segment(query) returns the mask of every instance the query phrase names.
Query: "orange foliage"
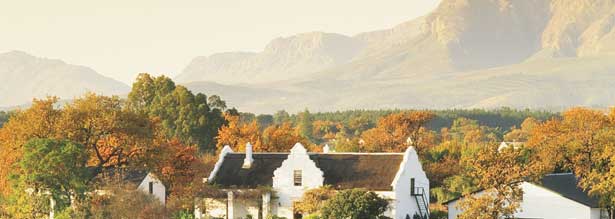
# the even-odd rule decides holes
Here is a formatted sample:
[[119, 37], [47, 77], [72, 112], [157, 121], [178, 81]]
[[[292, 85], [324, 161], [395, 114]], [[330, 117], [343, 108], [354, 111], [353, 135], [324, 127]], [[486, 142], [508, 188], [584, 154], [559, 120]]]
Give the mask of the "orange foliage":
[[433, 113], [425, 111], [416, 111], [412, 112], [403, 112], [389, 115], [381, 118], [375, 128], [365, 131], [361, 136], [365, 142], [365, 144], [362, 150], [368, 152], [382, 151], [389, 152], [397, 152], [404, 151], [407, 146], [407, 139], [410, 138], [413, 140], [415, 146], [419, 148], [422, 146], [421, 143], [426, 142], [425, 135], [427, 132], [424, 126], [434, 117]]
[[57, 102], [57, 98], [53, 97], [48, 97], [47, 99], [41, 100], [34, 99], [32, 106], [29, 109], [21, 111], [21, 110], [16, 111], [14, 116], [8, 121], [0, 131], [0, 167], [0, 195], [6, 195], [10, 192], [10, 188], [8, 180], [9, 171], [14, 170], [14, 164], [23, 156], [23, 145], [31, 138], [55, 138], [59, 136], [56, 128], [56, 124], [61, 115], [61, 111], [54, 109], [53, 105]]
[[290, 123], [287, 122], [280, 125], [274, 125], [267, 128], [263, 131], [262, 143], [254, 147], [255, 151], [272, 152], [280, 152], [289, 151], [297, 142], [301, 142], [305, 145], [306, 142], [305, 139], [298, 135], [294, 130]]
[[250, 123], [246, 124], [240, 124], [239, 120], [239, 116], [234, 116], [226, 113], [225, 118], [227, 120], [228, 124], [220, 128], [218, 133], [217, 140], [218, 141], [216, 146], [218, 150], [221, 150], [225, 145], [229, 145], [235, 151], [245, 151], [245, 145], [249, 142], [256, 148], [260, 147], [260, 134], [258, 124], [254, 121]]

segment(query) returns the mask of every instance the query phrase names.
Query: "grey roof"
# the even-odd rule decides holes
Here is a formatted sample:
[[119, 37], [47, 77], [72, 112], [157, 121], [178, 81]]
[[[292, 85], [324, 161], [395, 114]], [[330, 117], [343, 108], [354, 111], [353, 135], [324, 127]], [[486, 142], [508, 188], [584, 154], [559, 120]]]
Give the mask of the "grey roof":
[[104, 169], [98, 178], [100, 180], [106, 181], [107, 180], [120, 180], [124, 182], [129, 182], [138, 185], [145, 179], [149, 172], [145, 170], [128, 170], [118, 169], [111, 167], [109, 167]]
[[[353, 154], [334, 153], [330, 154], [309, 154], [310, 159], [314, 161], [317, 167], [323, 171], [325, 185], [330, 185], [337, 189], [360, 188], [383, 191], [388, 191], [392, 190], [391, 184], [396, 174], [403, 159], [403, 154]], [[288, 153], [257, 153], [253, 154], [254, 161], [252, 165], [249, 169], [242, 168], [245, 153], [229, 153], [225, 157], [223, 162], [213, 179], [212, 183], [220, 185], [224, 187], [253, 188], [260, 186], [272, 186], [273, 172], [282, 165], [282, 162], [287, 159]]]
[[551, 174], [547, 175], [542, 178], [540, 186], [558, 194], [562, 195], [564, 197], [572, 200], [592, 208], [598, 208], [599, 204], [598, 200], [594, 197], [590, 197], [587, 192], [578, 187], [578, 181], [575, 175], [571, 173], [565, 173], [561, 174]]

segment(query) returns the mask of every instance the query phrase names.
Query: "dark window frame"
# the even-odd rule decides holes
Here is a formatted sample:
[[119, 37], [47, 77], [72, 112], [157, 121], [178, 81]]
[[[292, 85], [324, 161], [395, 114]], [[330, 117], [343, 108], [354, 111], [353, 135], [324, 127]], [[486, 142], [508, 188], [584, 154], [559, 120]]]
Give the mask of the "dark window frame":
[[303, 177], [302, 176], [302, 170], [293, 170], [293, 185], [296, 186], [302, 186], [303, 183], [302, 182]]

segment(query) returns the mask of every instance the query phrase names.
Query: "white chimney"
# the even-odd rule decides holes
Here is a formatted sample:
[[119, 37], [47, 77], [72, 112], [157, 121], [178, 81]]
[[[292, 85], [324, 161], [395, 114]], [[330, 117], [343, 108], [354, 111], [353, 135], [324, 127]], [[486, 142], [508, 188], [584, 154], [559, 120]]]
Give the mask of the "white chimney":
[[330, 146], [329, 148], [328, 144], [325, 144], [324, 148], [323, 146], [323, 153], [329, 153], [330, 151]]
[[242, 168], [250, 168], [254, 160], [253, 159], [253, 151], [252, 146], [249, 142], [246, 144], [245, 151], [245, 157]]

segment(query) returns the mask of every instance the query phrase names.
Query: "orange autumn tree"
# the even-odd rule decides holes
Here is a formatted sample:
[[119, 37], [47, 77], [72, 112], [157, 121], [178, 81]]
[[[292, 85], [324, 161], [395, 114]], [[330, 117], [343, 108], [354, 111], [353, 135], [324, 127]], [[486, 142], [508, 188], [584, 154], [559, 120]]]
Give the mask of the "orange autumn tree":
[[[115, 166], [124, 166], [139, 159], [143, 153], [144, 149], [151, 146], [152, 132], [151, 123], [147, 117], [129, 112], [124, 110], [122, 101], [117, 97], [100, 96], [91, 93], [79, 98], [59, 109], [54, 108], [58, 98], [49, 98], [45, 100], [35, 100], [33, 104], [29, 109], [17, 112], [4, 126], [0, 131], [0, 161], [3, 166], [12, 167], [14, 163], [20, 160], [23, 153], [23, 144], [32, 138], [43, 138], [69, 140], [84, 146], [89, 156], [88, 166], [93, 167], [92, 177], [96, 177], [104, 167]], [[14, 168], [0, 168], [0, 188], [4, 196], [9, 193], [8, 171], [12, 170], [14, 174], [19, 174], [19, 170]]]
[[30, 138], [55, 138], [59, 137], [56, 125], [61, 115], [61, 111], [54, 108], [54, 104], [57, 102], [58, 98], [54, 97], [50, 97], [40, 100], [34, 99], [31, 107], [25, 110], [17, 110], [8, 122], [0, 130], [0, 166], [3, 166], [0, 169], [0, 196], [10, 193], [9, 177], [10, 172], [14, 167], [15, 163], [20, 160], [23, 153], [23, 146]]
[[615, 124], [613, 118], [615, 118], [615, 108], [608, 115], [600, 111], [583, 108], [574, 108], [564, 112], [561, 119], [553, 119], [543, 123], [533, 129], [532, 133], [527, 145], [534, 150], [532, 160], [540, 167], [540, 171], [544, 173], [571, 171], [579, 178], [579, 187], [589, 192], [589, 194], [600, 199], [600, 203], [603, 207], [608, 208], [612, 217], [615, 204], [615, 152]]
[[245, 151], [245, 145], [249, 142], [256, 148], [260, 147], [260, 133], [258, 125], [255, 121], [245, 124], [241, 124], [239, 116], [233, 115], [226, 113], [225, 118], [228, 124], [221, 127], [216, 138], [217, 142], [216, 149], [221, 150], [225, 145], [229, 145], [235, 151]]
[[458, 204], [458, 208], [463, 211], [459, 216], [460, 219], [490, 219], [509, 218], [515, 214], [518, 210], [523, 197], [523, 190], [519, 187], [519, 183], [526, 180], [532, 180], [536, 179], [537, 175], [530, 164], [523, 159], [524, 152], [522, 149], [506, 148], [498, 151], [497, 146], [491, 146], [487, 145], [474, 153], [463, 157], [462, 162], [467, 169], [465, 174], [472, 179], [476, 183], [478, 187], [485, 190], [480, 193], [466, 193], [464, 198]]
[[146, 153], [147, 157], [145, 160], [147, 165], [152, 171], [162, 182], [166, 186], [168, 194], [168, 201], [167, 208], [175, 210], [185, 210], [193, 207], [194, 201], [203, 185], [201, 180], [208, 175], [207, 168], [202, 160], [198, 156], [198, 149], [196, 145], [185, 145], [177, 139], [166, 140], [163, 133], [159, 133], [155, 140], [153, 147], [149, 148]]
[[289, 151], [297, 142], [301, 142], [302, 144], [307, 145], [307, 140], [299, 135], [297, 133], [294, 129], [290, 123], [286, 122], [280, 125], [274, 125], [270, 126], [263, 131], [261, 143], [255, 146], [254, 149], [256, 151], [271, 152], [282, 152]]
[[77, 99], [72, 103], [65, 106], [60, 120], [58, 125], [59, 131], [63, 137], [72, 141], [80, 143], [85, 146], [90, 155], [89, 165], [94, 167], [94, 176], [101, 172], [104, 167], [117, 166], [127, 166], [131, 161], [138, 160], [143, 154], [144, 150], [152, 145], [153, 128], [151, 122], [146, 116], [134, 113], [124, 109], [122, 102], [118, 96], [110, 97], [97, 95], [89, 93], [82, 98]]
[[428, 132], [425, 126], [435, 116], [433, 113], [426, 111], [413, 111], [411, 112], [403, 112], [389, 115], [384, 117], [379, 120], [377, 126], [364, 132], [360, 137], [366, 142], [362, 149], [362, 150], [368, 152], [384, 151], [389, 152], [397, 152], [404, 151], [407, 146], [407, 139], [410, 138], [413, 140], [413, 144], [420, 150], [424, 144]]

